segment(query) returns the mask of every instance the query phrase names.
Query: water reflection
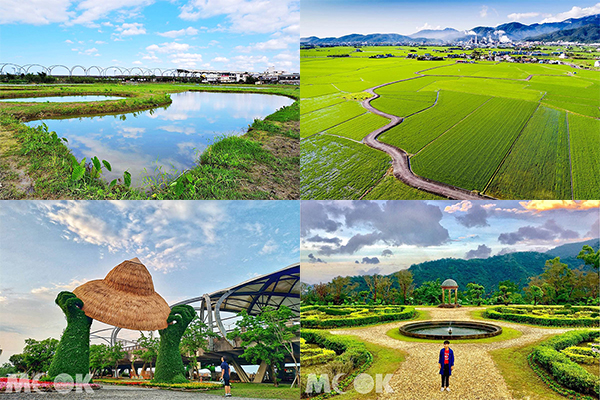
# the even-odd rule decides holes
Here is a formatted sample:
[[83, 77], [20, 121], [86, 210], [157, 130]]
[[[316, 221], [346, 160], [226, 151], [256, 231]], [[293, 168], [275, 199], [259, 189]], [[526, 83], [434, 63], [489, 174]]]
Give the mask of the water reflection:
[[[146, 111], [113, 116], [87, 117], [44, 121], [51, 130], [68, 139], [71, 150], [78, 159], [97, 156], [110, 162], [113, 168], [112, 173], [105, 172], [104, 177], [108, 181], [122, 176], [125, 169], [132, 174], [132, 185], [139, 187], [144, 186], [145, 178], [155, 175], [158, 170], [171, 174], [175, 174], [194, 166], [198, 156], [216, 137], [225, 134], [243, 134], [255, 118], [263, 118], [283, 106], [289, 105], [294, 101], [286, 97], [260, 94], [191, 92], [171, 94], [173, 103], [169, 106]], [[28, 124], [34, 126], [39, 125], [39, 120]]]

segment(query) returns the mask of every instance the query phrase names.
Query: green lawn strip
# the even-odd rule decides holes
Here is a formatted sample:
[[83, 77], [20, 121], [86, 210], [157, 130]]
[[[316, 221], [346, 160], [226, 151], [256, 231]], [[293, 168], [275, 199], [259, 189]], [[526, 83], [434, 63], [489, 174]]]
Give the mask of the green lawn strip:
[[[376, 375], [381, 374], [384, 378], [386, 374], [392, 374], [399, 368], [400, 363], [404, 362], [407, 353], [398, 349], [394, 349], [379, 345], [366, 341], [364, 343], [366, 348], [373, 356], [373, 362], [369, 368], [364, 372], [375, 379]], [[345, 393], [334, 397], [340, 400], [350, 400], [359, 399], [364, 400], [377, 398], [379, 395], [374, 389], [372, 392], [365, 394], [358, 393], [351, 384]], [[364, 340], [356, 337], [351, 336], [357, 340]]]
[[[263, 179], [284, 181], [289, 178], [291, 172], [299, 169], [299, 155], [294, 154], [276, 156], [262, 145], [279, 136], [293, 140], [299, 140], [299, 106], [298, 101], [273, 113], [262, 120], [255, 120], [248, 133], [240, 137], [221, 137], [207, 149], [196, 166], [173, 181], [158, 175], [150, 192], [127, 187], [123, 181], [113, 187], [90, 173], [89, 168], [80, 179], [73, 181], [74, 158], [65, 143], [53, 133], [40, 128], [30, 128], [19, 121], [37, 118], [42, 113], [44, 117], [70, 116], [89, 113], [104, 114], [107, 110], [123, 112], [153, 107], [157, 92], [171, 102], [166, 91], [177, 92], [190, 90], [252, 92], [279, 94], [294, 98], [299, 92], [298, 88], [267, 87], [264, 91], [231, 87], [199, 87], [192, 85], [175, 85], [157, 84], [133, 86], [109, 85], [87, 85], [82, 88], [69, 86], [65, 91], [58, 87], [42, 87], [38, 90], [20, 90], [29, 94], [33, 92], [39, 95], [105, 94], [133, 96], [124, 100], [82, 103], [35, 103], [0, 105], [0, 129], [16, 139], [17, 145], [2, 149], [0, 156], [0, 176], [3, 180], [2, 198], [38, 198], [48, 199], [65, 198], [88, 199], [261, 199], [273, 198], [273, 194], [263, 190], [263, 184], [257, 184]], [[22, 169], [33, 179], [35, 191], [29, 194], [17, 190], [14, 182], [18, 181], [18, 174], [10, 171], [12, 165]], [[2, 89], [0, 97], [13, 92]]]
[[279, 399], [297, 400], [300, 396], [300, 388], [297, 386], [291, 388], [289, 382], [280, 382], [278, 387], [274, 387], [273, 384], [269, 384], [263, 383], [259, 384], [255, 383], [232, 383], [231, 389], [233, 397], [252, 398]]
[[564, 400], [565, 398], [554, 391], [544, 383], [536, 373], [529, 366], [527, 358], [533, 349], [539, 342], [533, 344], [529, 344], [525, 346], [500, 349], [490, 351], [489, 353], [504, 379], [514, 399], [547, 400]]
[[[452, 340], [452, 343], [459, 344], [464, 343], [468, 344], [469, 343], [490, 343], [500, 341], [508, 340], [517, 338], [522, 336], [522, 332], [511, 328], [506, 327], [502, 327], [502, 334], [492, 337], [479, 339], [457, 340]], [[440, 340], [424, 339], [405, 336], [400, 333], [398, 327], [395, 327], [386, 332], [386, 335], [394, 339], [410, 342], [431, 343], [440, 343]]]

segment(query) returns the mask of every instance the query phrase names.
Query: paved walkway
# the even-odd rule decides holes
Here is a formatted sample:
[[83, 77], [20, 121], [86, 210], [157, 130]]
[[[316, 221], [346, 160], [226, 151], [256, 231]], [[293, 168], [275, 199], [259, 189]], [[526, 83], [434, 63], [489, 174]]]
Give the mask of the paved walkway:
[[[507, 400], [512, 398], [504, 380], [489, 354], [490, 350], [509, 347], [516, 347], [535, 342], [549, 335], [565, 332], [570, 329], [547, 329], [530, 327], [501, 321], [493, 321], [494, 324], [519, 330], [524, 334], [519, 338], [489, 343], [450, 344], [455, 353], [455, 366], [450, 381], [451, 392], [440, 392], [441, 382], [437, 360], [442, 343], [429, 343], [407, 342], [391, 338], [385, 334], [389, 330], [414, 321], [404, 321], [360, 329], [330, 331], [334, 334], [342, 334], [355, 335], [368, 342], [405, 351], [408, 355], [405, 362], [401, 363], [390, 382], [394, 393], [381, 393], [377, 399], [384, 400], [392, 399], [405, 400], [436, 399], [471, 400]], [[421, 309], [429, 312], [432, 320], [471, 320], [470, 311], [484, 308], [465, 308], [447, 309], [427, 308]]]

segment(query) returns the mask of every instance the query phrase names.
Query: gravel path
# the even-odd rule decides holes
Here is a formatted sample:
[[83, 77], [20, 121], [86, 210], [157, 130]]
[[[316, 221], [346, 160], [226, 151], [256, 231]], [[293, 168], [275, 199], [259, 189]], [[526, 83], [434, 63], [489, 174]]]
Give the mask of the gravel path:
[[[366, 341], [387, 347], [400, 349], [408, 353], [406, 360], [399, 366], [389, 384], [395, 393], [381, 393], [379, 399], [409, 400], [424, 399], [499, 400], [512, 399], [506, 383], [488, 352], [500, 348], [522, 346], [539, 340], [548, 335], [565, 332], [570, 329], [549, 329], [537, 328], [499, 321], [492, 322], [503, 327], [509, 327], [520, 331], [524, 334], [519, 338], [489, 343], [479, 343], [450, 344], [455, 353], [455, 366], [450, 381], [451, 392], [440, 392], [441, 380], [437, 361], [439, 350], [443, 347], [442, 343], [429, 343], [407, 342], [388, 337], [385, 333], [391, 329], [415, 321], [404, 321], [360, 329], [330, 331], [334, 334], [355, 335]], [[465, 307], [456, 309], [422, 308], [429, 312], [432, 320], [474, 321], [470, 316], [471, 311], [484, 308]]]

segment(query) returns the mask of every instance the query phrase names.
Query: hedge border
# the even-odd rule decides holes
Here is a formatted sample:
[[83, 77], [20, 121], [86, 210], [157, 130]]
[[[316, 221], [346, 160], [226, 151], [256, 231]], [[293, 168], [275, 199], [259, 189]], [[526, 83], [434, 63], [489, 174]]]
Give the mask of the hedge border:
[[554, 391], [561, 395], [574, 400], [598, 400], [590, 396], [581, 394], [569, 389], [565, 388], [557, 383], [549, 373], [547, 372], [533, 360], [533, 353], [530, 353], [527, 357], [528, 362], [533, 371], [540, 377], [540, 379]]
[[[374, 323], [392, 321], [405, 320], [413, 318], [417, 313], [414, 307], [398, 306], [393, 306], [396, 308], [400, 308], [401, 312], [380, 314], [357, 318], [343, 318], [323, 320], [323, 321], [311, 319], [302, 319], [301, 324], [302, 328], [315, 329], [323, 329], [343, 327], [352, 327], [372, 324]], [[374, 308], [372, 307], [354, 307], [357, 308]], [[324, 306], [317, 306], [320, 308], [329, 308]], [[391, 306], [377, 306], [388, 308]], [[301, 310], [302, 313], [310, 310]]]
[[[600, 328], [600, 317], [592, 318], [562, 319], [564, 318], [551, 318], [531, 315], [504, 313], [497, 310], [508, 307], [504, 306], [497, 306], [488, 308], [482, 313], [483, 317], [496, 320], [504, 320], [519, 323], [527, 323], [542, 326], [575, 327]], [[585, 312], [590, 310], [581, 310]], [[573, 307], [574, 310], [579, 308]], [[518, 307], [521, 308], [527, 308], [525, 307]]]
[[[357, 376], [367, 370], [373, 364], [373, 355], [368, 351], [363, 343], [351, 338], [342, 336], [337, 336], [321, 331], [317, 330], [301, 329], [301, 336], [309, 343], [317, 344], [325, 348], [336, 351], [339, 355], [351, 351], [357, 352], [354, 357], [358, 357], [359, 362], [364, 356], [364, 360], [359, 368], [354, 371], [341, 381], [337, 386], [339, 390], [343, 392], [353, 381]], [[328, 393], [323, 393], [317, 396], [309, 397], [312, 400], [323, 400], [340, 394], [334, 390]], [[302, 391], [301, 396], [304, 394]]]
[[[589, 393], [597, 395], [600, 394], [600, 381], [593, 375], [559, 351], [587, 340], [591, 340], [600, 337], [600, 330], [577, 330], [566, 332], [560, 335], [554, 336], [538, 345], [534, 347], [530, 355], [533, 362], [545, 370], [563, 389], [572, 391], [583, 396]], [[563, 370], [564, 376], [554, 376], [553, 370]], [[594, 382], [590, 388], [590, 380]]]

